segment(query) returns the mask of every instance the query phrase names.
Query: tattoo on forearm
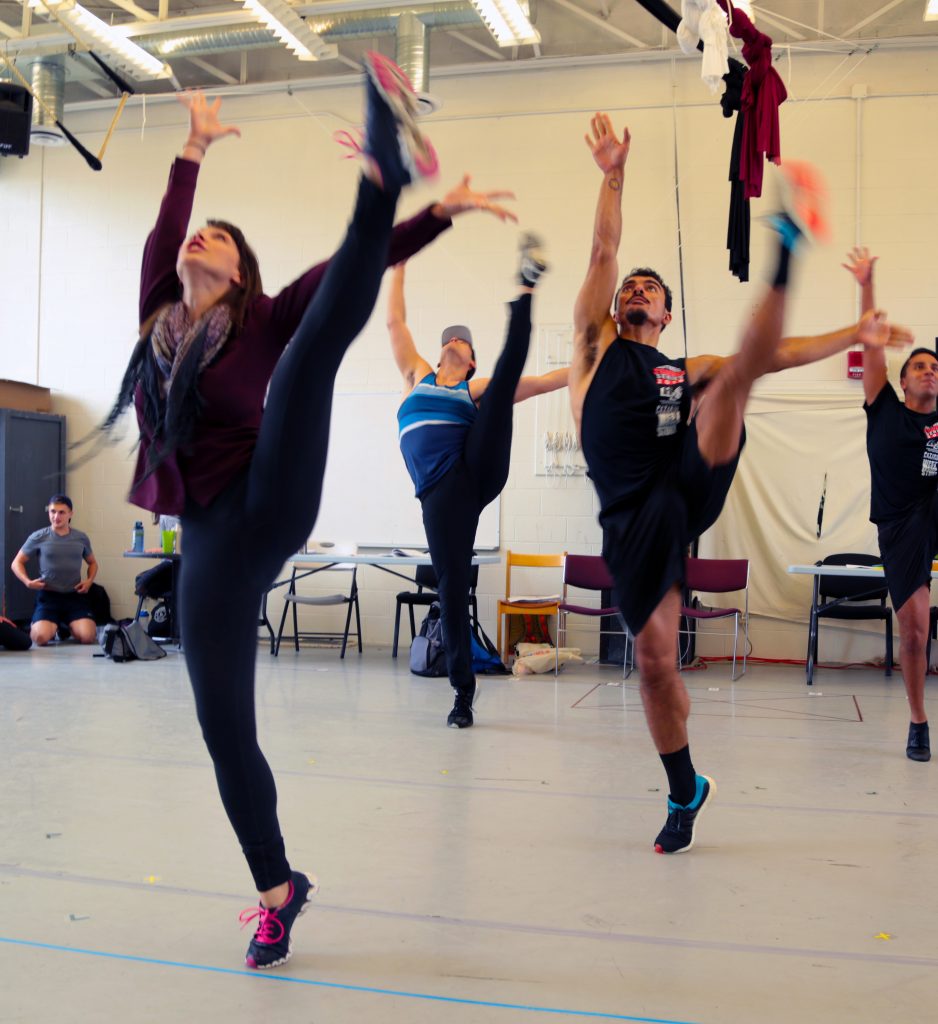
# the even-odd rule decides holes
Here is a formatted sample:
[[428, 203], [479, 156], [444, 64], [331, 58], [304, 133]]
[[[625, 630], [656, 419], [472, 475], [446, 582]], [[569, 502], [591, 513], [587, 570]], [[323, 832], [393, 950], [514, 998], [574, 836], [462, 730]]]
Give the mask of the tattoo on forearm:
[[614, 191], [619, 191], [621, 187], [621, 179], [611, 178], [608, 181], [608, 187]]

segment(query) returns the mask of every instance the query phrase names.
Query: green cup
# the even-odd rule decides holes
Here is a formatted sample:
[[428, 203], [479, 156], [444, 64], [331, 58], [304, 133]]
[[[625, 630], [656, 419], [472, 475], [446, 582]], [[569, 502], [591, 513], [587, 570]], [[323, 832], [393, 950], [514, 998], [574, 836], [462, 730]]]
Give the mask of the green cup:
[[165, 530], [161, 530], [162, 550], [165, 555], [171, 555], [175, 553], [176, 534], [174, 530]]

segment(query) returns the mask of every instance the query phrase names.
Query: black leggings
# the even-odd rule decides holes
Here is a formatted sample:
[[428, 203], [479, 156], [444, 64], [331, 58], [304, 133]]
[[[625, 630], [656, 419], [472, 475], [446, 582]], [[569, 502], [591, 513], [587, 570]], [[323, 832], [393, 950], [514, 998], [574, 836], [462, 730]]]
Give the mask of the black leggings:
[[199, 721], [214, 767], [222, 801], [260, 892], [288, 881], [290, 873], [276, 812], [276, 790], [272, 773], [259, 747], [256, 734], [254, 687], [258, 616], [262, 597], [286, 560], [306, 542], [318, 515], [326, 457], [334, 380], [344, 354], [371, 314], [385, 269], [396, 199], [362, 179], [353, 218], [343, 241], [272, 376], [256, 447], [247, 471], [206, 509], [190, 501], [183, 516], [185, 554], [181, 562], [179, 605], [182, 638]]
[[431, 490], [421, 497], [424, 524], [432, 563], [438, 579], [443, 635], [450, 683], [457, 692], [471, 698], [475, 687], [470, 644], [470, 621], [468, 604], [471, 562], [476, 531], [481, 512], [504, 488], [509, 472], [514, 397], [527, 355], [531, 331], [531, 293], [524, 293], [509, 304], [510, 316], [505, 345], [481, 400], [477, 416], [467, 435], [462, 457]]

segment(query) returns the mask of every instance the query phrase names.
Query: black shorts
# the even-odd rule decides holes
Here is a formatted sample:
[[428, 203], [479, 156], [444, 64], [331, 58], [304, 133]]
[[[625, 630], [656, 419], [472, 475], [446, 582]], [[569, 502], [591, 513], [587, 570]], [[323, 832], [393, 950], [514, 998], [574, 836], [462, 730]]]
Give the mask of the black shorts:
[[898, 611], [921, 586], [930, 586], [931, 580], [932, 561], [938, 549], [938, 494], [933, 498], [923, 503], [906, 516], [878, 525], [879, 543], [886, 581], [893, 608]]
[[36, 604], [32, 618], [33, 623], [40, 621], [49, 621], [61, 625], [67, 625], [76, 620], [93, 618], [87, 596], [76, 592], [59, 592], [42, 590], [38, 592]]
[[692, 423], [686, 434], [680, 457], [638, 502], [613, 508], [599, 516], [603, 531], [603, 555], [615, 582], [617, 603], [632, 635], [639, 633], [669, 589], [684, 580], [684, 560], [689, 544], [713, 525], [721, 512], [734, 477], [745, 440], [745, 427], [741, 434], [739, 451], [731, 462], [711, 468], [700, 455], [695, 427]]

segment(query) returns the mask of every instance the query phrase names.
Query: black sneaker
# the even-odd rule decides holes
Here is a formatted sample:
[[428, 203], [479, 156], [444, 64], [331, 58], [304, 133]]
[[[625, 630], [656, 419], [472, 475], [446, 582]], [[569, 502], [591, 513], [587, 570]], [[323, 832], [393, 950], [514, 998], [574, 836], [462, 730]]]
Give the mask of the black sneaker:
[[519, 281], [524, 286], [533, 288], [539, 279], [549, 268], [545, 255], [545, 249], [543, 241], [538, 235], [529, 232], [522, 236], [520, 243]]
[[690, 850], [694, 842], [696, 821], [712, 794], [716, 792], [715, 782], [709, 777], [697, 775], [695, 795], [692, 801], [686, 805], [675, 804], [669, 797], [668, 804], [668, 817], [665, 825], [655, 840], [655, 851], [662, 854], [681, 853]]
[[463, 729], [472, 727], [474, 723], [472, 704], [475, 694], [475, 686], [470, 694], [465, 691], [456, 691], [454, 705], [447, 719], [447, 725], [452, 728]]
[[287, 899], [279, 908], [269, 909], [262, 905], [242, 911], [240, 918], [243, 926], [255, 918], [259, 919], [256, 932], [249, 945], [245, 960], [246, 966], [253, 969], [269, 969], [288, 962], [292, 952], [291, 930], [295, 920], [305, 912], [313, 895], [319, 890], [316, 880], [300, 872], [292, 871]]
[[910, 723], [906, 752], [908, 758], [920, 762], [926, 762], [930, 760], [930, 750], [928, 722], [923, 723]]
[[407, 76], [394, 62], [375, 52], [368, 52], [363, 60], [366, 73], [366, 124], [363, 152], [380, 174], [383, 189], [398, 190], [420, 178], [430, 178], [438, 172], [438, 160], [433, 146], [417, 127], [417, 97]]

